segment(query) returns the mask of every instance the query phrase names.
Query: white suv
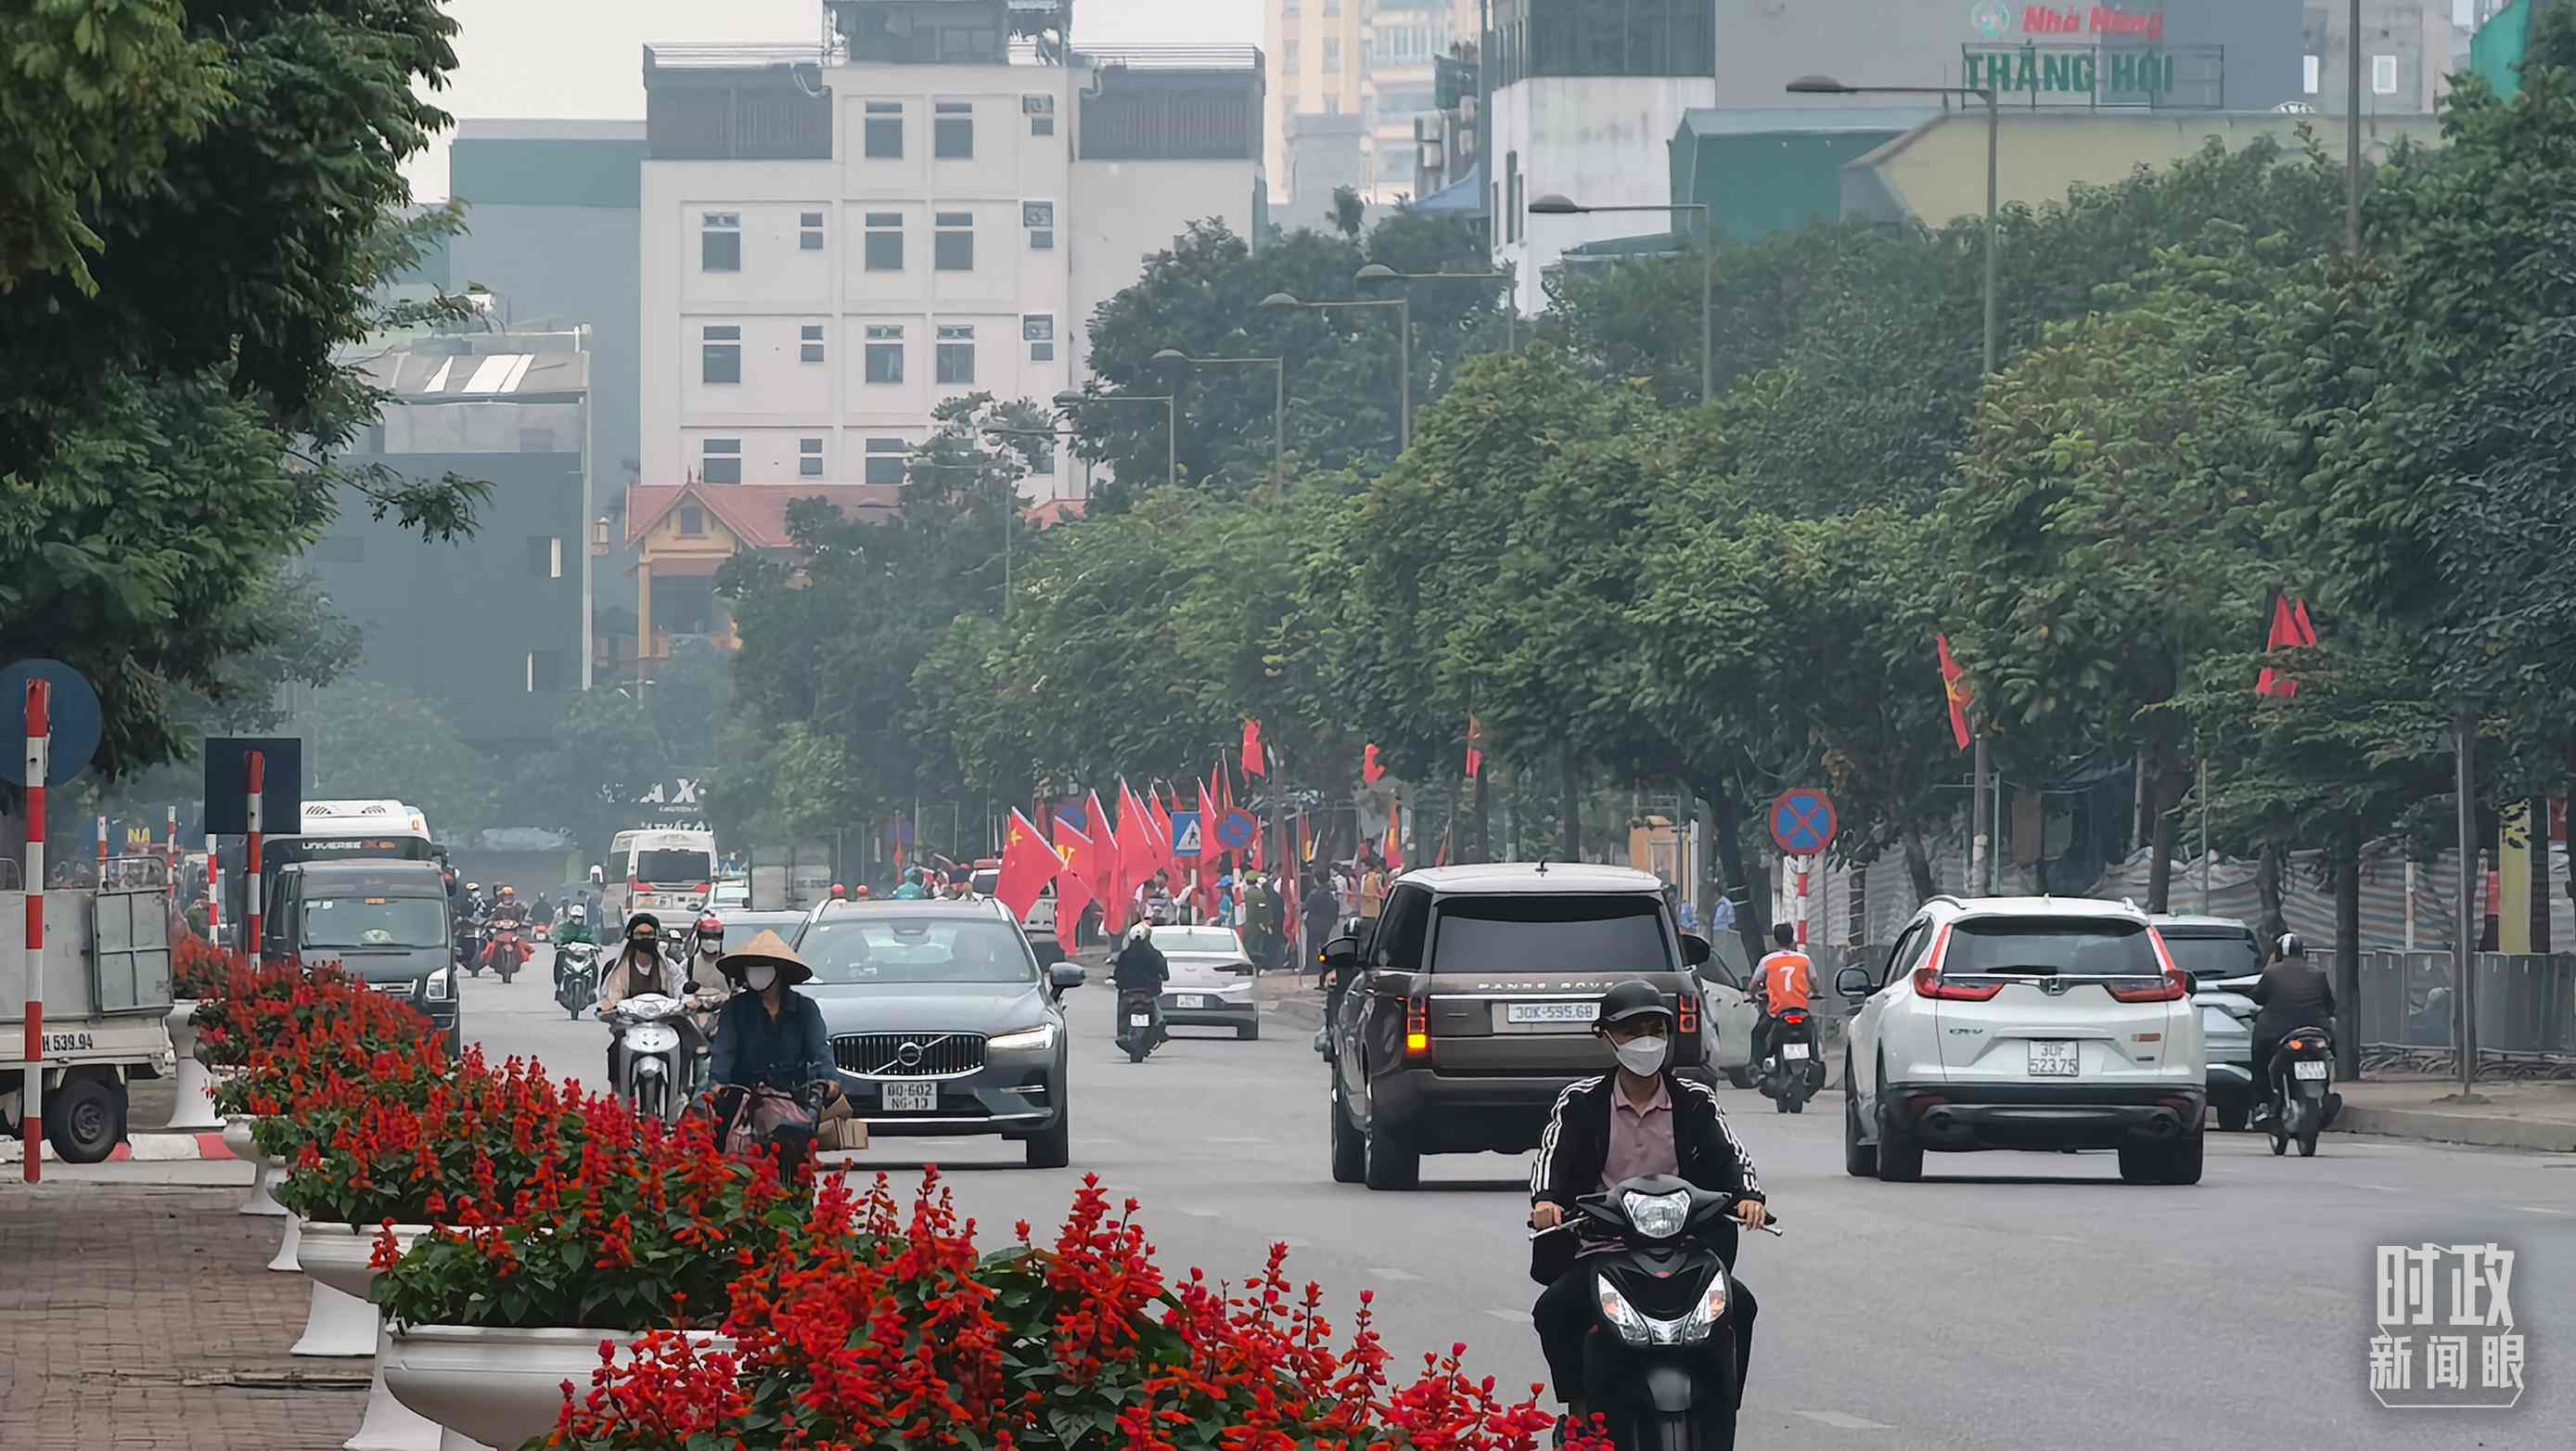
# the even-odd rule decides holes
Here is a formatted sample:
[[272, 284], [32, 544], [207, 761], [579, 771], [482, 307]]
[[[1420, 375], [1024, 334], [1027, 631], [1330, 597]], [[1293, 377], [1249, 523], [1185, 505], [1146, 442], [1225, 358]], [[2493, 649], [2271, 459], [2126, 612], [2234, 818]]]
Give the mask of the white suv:
[[2200, 1021], [2189, 983], [2144, 913], [2128, 903], [2056, 898], [1961, 899], [1941, 895], [1928, 901], [1897, 939], [1877, 982], [1864, 967], [1843, 968], [1836, 990], [1860, 1003], [1850, 1018], [1844, 1065], [1846, 1171], [1898, 1182], [1920, 1178], [1925, 1150], [2116, 1148], [2125, 1181], [2190, 1185], [2202, 1177], [2206, 1073]]

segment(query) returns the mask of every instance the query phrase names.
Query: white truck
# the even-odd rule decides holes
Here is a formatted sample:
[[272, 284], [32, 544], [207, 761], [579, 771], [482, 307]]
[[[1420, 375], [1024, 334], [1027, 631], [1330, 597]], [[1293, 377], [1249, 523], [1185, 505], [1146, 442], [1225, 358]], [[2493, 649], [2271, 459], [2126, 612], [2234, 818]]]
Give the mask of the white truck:
[[[58, 1158], [70, 1163], [93, 1163], [105, 1160], [128, 1134], [128, 1086], [132, 1079], [171, 1076], [176, 1064], [166, 1021], [172, 1005], [167, 866], [156, 858], [119, 858], [108, 863], [105, 889], [51, 889], [44, 894], [45, 930], [42, 994], [42, 1127]], [[25, 900], [22, 890], [0, 891], [0, 1125], [11, 1140], [19, 1139], [26, 1063]]]

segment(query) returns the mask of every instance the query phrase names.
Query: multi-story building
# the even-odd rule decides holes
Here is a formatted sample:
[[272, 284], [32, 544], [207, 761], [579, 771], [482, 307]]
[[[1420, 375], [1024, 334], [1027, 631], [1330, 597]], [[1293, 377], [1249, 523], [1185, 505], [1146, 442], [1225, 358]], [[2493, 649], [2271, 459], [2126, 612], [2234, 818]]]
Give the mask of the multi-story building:
[[1373, 203], [1389, 204], [1418, 192], [1416, 118], [1439, 112], [1435, 96], [1437, 60], [1462, 44], [1473, 46], [1480, 38], [1484, 0], [1266, 0], [1265, 31], [1269, 70], [1268, 174], [1302, 219], [1320, 215], [1316, 206], [1329, 200], [1329, 187], [1318, 179], [1328, 171], [1339, 186], [1342, 167], [1331, 159], [1301, 168], [1290, 142], [1295, 136], [1340, 135], [1344, 128], [1298, 124], [1298, 117], [1358, 116], [1359, 189]]
[[[2361, 6], [2362, 114], [2422, 115], [2434, 113], [2448, 96], [2455, 41], [2451, 0], [2364, 0]], [[2302, 9], [2302, 98], [2319, 113], [2343, 116], [2348, 110], [2351, 9], [2343, 0], [2309, 0]]]
[[648, 152], [642, 178], [642, 386], [646, 483], [900, 482], [905, 452], [928, 436], [935, 407], [970, 393], [1042, 400], [1085, 381], [1084, 322], [1195, 220], [1216, 219], [1247, 238], [1261, 234], [1263, 74], [1257, 49], [1165, 46], [1083, 50], [1066, 42], [1064, 0], [825, 0], [832, 39], [820, 47], [652, 46], [645, 50]]

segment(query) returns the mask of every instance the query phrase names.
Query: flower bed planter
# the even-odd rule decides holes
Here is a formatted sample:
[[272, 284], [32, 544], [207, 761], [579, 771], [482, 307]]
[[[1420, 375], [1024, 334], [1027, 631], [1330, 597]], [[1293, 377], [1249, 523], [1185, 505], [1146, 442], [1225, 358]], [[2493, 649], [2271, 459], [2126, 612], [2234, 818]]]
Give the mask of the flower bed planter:
[[253, 1115], [234, 1115], [226, 1120], [221, 1141], [236, 1158], [254, 1164], [250, 1193], [237, 1212], [244, 1215], [285, 1218], [289, 1212], [276, 1201], [270, 1191], [285, 1169], [281, 1162], [260, 1158], [252, 1138]]
[[213, 1078], [205, 1064], [196, 1056], [197, 1038], [193, 1018], [199, 1003], [190, 997], [174, 1000], [166, 1021], [176, 1059], [175, 1079], [176, 1105], [166, 1129], [176, 1131], [200, 1131], [223, 1127], [212, 1098]]
[[[617, 1344], [621, 1360], [643, 1333], [566, 1328], [492, 1328], [451, 1325], [395, 1327], [389, 1332], [384, 1377], [397, 1402], [476, 1444], [506, 1451], [553, 1429], [564, 1402], [562, 1385], [569, 1380], [581, 1394], [602, 1364], [602, 1344]], [[687, 1332], [700, 1349], [728, 1350], [732, 1344], [711, 1332]]]
[[[314, 1309], [305, 1340], [324, 1334], [326, 1348], [309, 1349], [300, 1341], [294, 1355], [371, 1356], [374, 1362], [367, 1405], [359, 1430], [343, 1443], [344, 1451], [438, 1451], [438, 1427], [409, 1411], [391, 1395], [386, 1378], [387, 1354], [386, 1327], [368, 1298], [377, 1230], [335, 1225], [309, 1226], [304, 1241], [304, 1270], [314, 1282]], [[407, 1247], [427, 1226], [393, 1225], [398, 1249]]]

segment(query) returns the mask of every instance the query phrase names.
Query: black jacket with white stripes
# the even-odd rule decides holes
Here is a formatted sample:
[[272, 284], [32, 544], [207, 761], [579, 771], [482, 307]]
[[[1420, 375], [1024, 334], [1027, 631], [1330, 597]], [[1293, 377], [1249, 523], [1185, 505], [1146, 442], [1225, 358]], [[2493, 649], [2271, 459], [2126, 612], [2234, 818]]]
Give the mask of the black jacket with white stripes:
[[[1531, 1199], [1570, 1210], [1577, 1198], [1598, 1191], [1609, 1145], [1615, 1075], [1603, 1074], [1572, 1083], [1556, 1099], [1531, 1172]], [[1671, 1102], [1678, 1176], [1701, 1188], [1758, 1200], [1765, 1198], [1749, 1154], [1732, 1130], [1712, 1088], [1667, 1070], [1664, 1076]]]

